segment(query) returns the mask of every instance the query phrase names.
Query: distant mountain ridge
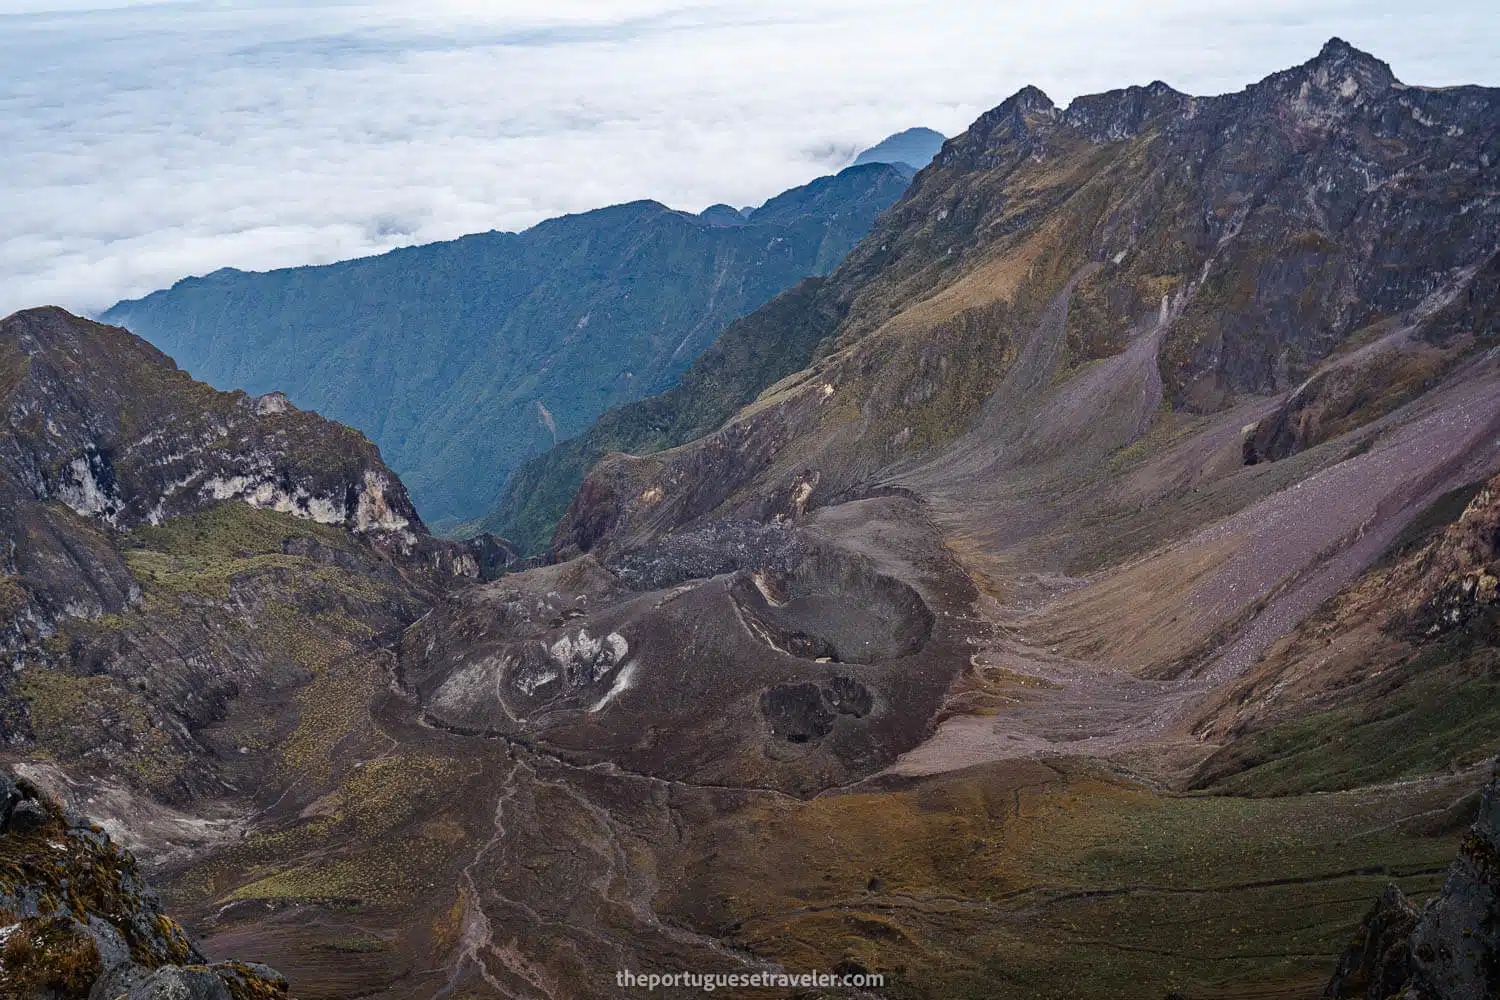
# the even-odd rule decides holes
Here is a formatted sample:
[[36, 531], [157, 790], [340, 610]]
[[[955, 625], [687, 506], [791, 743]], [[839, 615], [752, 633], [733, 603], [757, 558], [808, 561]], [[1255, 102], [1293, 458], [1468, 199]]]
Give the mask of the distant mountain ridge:
[[479, 515], [491, 504], [507, 477], [524, 459], [582, 431], [605, 409], [670, 388], [726, 325], [808, 275], [830, 272], [906, 188], [912, 172], [903, 166], [863, 164], [785, 192], [746, 214], [718, 205], [697, 216], [645, 200], [549, 220], [519, 234], [492, 232], [329, 265], [250, 273], [227, 268], [109, 308], [100, 318], [131, 329], [177, 359], [193, 375], [222, 388], [286, 392], [291, 401], [368, 433], [403, 477], [424, 517], [439, 526]]
[[946, 139], [941, 133], [922, 127], [915, 127], [894, 134], [859, 154], [854, 161], [855, 166], [873, 163], [905, 164], [915, 171], [925, 167], [940, 151]]

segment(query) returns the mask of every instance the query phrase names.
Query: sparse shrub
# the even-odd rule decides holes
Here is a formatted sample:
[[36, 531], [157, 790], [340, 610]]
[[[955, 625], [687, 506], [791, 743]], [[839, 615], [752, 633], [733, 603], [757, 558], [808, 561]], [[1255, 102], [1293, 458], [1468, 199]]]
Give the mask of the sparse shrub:
[[0, 964], [6, 971], [8, 988], [16, 989], [19, 996], [48, 991], [65, 1000], [85, 998], [103, 970], [96, 944], [77, 922], [67, 917], [53, 917], [46, 919], [33, 918], [22, 922], [7, 938], [0, 952]]

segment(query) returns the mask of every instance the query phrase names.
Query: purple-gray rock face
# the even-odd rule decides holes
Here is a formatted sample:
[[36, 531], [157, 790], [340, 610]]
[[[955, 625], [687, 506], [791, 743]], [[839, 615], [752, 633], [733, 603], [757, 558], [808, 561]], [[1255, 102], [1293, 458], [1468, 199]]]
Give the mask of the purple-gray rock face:
[[1500, 995], [1500, 763], [1497, 759], [1495, 773], [1482, 793], [1479, 815], [1470, 830], [1440, 892], [1419, 913], [1393, 885], [1370, 911], [1323, 996], [1335, 1000], [1489, 1000]]

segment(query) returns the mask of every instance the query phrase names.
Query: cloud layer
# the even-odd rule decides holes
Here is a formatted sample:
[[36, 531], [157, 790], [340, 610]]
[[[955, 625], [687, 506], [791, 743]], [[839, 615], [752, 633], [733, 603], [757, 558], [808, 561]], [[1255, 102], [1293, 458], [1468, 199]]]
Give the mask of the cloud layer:
[[1159, 78], [1195, 94], [1235, 90], [1274, 70], [1309, 58], [1336, 33], [1390, 61], [1403, 80], [1432, 85], [1500, 82], [1492, 55], [1500, 45], [1500, 24], [1487, 3], [1453, 2], [1438, 10], [1404, 2], [1058, 0], [1047, 5], [873, 0], [727, 0], [678, 5], [665, 0], [566, 0], [547, 4], [450, 0], [414, 4], [233, 2], [166, 3], [0, 0], [0, 221], [0, 313], [48, 302], [87, 312], [222, 265], [253, 269], [324, 262], [493, 228], [514, 230], [558, 214], [646, 196], [694, 211], [714, 202], [752, 203], [846, 163], [856, 150], [911, 124], [953, 133], [1027, 82], [1040, 85], [1061, 104], [1077, 95]]

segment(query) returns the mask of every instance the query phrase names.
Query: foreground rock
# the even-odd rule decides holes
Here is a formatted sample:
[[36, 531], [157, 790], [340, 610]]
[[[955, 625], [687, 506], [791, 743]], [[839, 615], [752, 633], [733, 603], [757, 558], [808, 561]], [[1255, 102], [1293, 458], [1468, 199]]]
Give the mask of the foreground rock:
[[163, 912], [141, 878], [132, 855], [118, 848], [100, 828], [69, 817], [30, 783], [0, 771], [0, 995], [17, 1000], [272, 1000], [288, 996], [286, 980], [265, 965], [237, 962], [209, 964], [181, 927]]
[[1419, 913], [1395, 886], [1389, 888], [1368, 915], [1323, 996], [1337, 1000], [1486, 1000], [1500, 995], [1500, 764], [1497, 760], [1495, 773], [1482, 794], [1479, 815], [1464, 841], [1440, 894]]

